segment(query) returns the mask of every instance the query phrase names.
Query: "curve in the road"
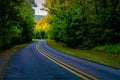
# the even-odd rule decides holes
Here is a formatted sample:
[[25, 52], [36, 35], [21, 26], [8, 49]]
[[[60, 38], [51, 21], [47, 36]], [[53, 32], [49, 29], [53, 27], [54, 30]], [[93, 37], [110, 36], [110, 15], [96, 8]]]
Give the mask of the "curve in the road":
[[27, 46], [16, 53], [11, 59], [8, 65], [7, 73], [6, 74], [4, 80], [120, 80], [120, 69], [118, 69], [110, 67], [96, 63], [86, 60], [79, 58], [78, 58], [64, 54], [63, 53], [56, 50], [55, 50], [47, 45], [47, 42], [43, 40], [42, 40], [35, 42]]
[[40, 46], [39, 47], [48, 54], [57, 59], [63, 62], [68, 64], [68, 65], [72, 66], [77, 69], [83, 72], [83, 73], [87, 73], [89, 75], [93, 77], [97, 77], [92, 79], [94, 79], [99, 78], [97, 79], [104, 80], [120, 80], [120, 69], [118, 69], [104, 65], [93, 62], [79, 58], [78, 58], [64, 54], [63, 53], [56, 50], [48, 46], [47, 42], [43, 40], [39, 42]]
[[90, 79], [94, 80], [98, 80], [98, 79], [82, 71], [67, 64], [55, 58], [48, 54], [46, 53], [48, 52], [46, 52], [41, 49], [39, 44], [37, 44], [36, 47], [37, 50], [44, 56], [58, 65], [62, 67], [76, 75], [85, 80], [89, 80]]

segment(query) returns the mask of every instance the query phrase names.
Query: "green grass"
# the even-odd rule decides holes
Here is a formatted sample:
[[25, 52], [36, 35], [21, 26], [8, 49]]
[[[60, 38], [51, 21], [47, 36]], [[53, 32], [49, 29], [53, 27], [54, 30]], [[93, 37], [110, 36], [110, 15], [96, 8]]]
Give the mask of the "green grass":
[[93, 50], [95, 51], [99, 51], [104, 52], [115, 54], [120, 54], [120, 44], [117, 44], [113, 45], [107, 45], [95, 47]]
[[120, 68], [120, 54], [111, 54], [104, 52], [99, 51], [87, 50], [74, 49], [64, 46], [60, 43], [58, 43], [52, 40], [47, 40], [49, 46], [50, 46], [55, 49], [64, 53], [67, 54], [81, 58], [89, 60], [95, 62], [106, 65], [113, 67]]
[[20, 49], [26, 46], [32, 42], [30, 42], [28, 43], [22, 44], [14, 46], [12, 48], [5, 50], [1, 51], [0, 53], [0, 57], [3, 56], [10, 54], [12, 54], [19, 50]]
[[23, 44], [17, 45], [11, 48], [12, 49], [19, 49], [24, 47], [28, 45], [30, 43], [27, 43]]

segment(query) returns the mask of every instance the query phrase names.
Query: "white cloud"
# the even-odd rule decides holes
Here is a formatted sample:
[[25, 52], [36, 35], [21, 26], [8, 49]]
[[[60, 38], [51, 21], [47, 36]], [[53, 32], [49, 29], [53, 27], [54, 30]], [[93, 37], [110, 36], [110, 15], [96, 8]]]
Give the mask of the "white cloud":
[[37, 5], [37, 7], [33, 7], [33, 8], [35, 11], [35, 15], [47, 15], [47, 12], [39, 9], [43, 8], [42, 7], [42, 3], [43, 4], [45, 0], [35, 0], [35, 2]]

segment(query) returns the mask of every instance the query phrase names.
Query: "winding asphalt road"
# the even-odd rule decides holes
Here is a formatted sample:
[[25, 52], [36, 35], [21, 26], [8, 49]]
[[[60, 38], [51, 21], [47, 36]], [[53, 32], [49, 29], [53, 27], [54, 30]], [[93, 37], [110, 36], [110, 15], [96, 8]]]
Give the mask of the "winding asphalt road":
[[47, 45], [46, 41], [42, 40], [35, 42], [27, 46], [19, 51], [12, 57], [10, 63], [9, 61], [8, 67], [4, 80], [120, 80], [120, 69], [117, 69], [103, 65], [96, 63], [91, 62], [86, 60], [74, 57], [64, 54], [53, 49]]

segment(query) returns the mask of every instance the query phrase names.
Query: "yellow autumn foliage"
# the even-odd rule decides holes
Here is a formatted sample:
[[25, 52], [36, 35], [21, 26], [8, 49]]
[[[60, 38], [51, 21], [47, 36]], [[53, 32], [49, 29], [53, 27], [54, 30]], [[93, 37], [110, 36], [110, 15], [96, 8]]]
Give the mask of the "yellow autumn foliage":
[[35, 30], [38, 30], [47, 32], [50, 28], [50, 26], [48, 22], [47, 21], [47, 20], [49, 16], [48, 15], [44, 17], [39, 20], [35, 20]]

